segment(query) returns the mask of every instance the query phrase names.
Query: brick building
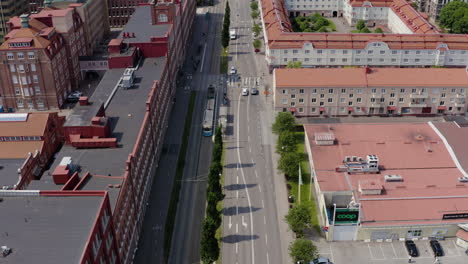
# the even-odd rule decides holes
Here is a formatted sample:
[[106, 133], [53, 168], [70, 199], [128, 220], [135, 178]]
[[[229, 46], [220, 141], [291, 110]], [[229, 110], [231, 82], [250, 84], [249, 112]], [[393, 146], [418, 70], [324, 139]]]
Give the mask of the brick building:
[[356, 116], [390, 114], [417, 115], [462, 115], [467, 112], [466, 97], [468, 90], [468, 75], [466, 69], [416, 68], [349, 68], [329, 69], [322, 68], [318, 69], [274, 69], [274, 99], [276, 111], [291, 111], [297, 116], [344, 116], [351, 115]]
[[[107, 191], [117, 254], [113, 262], [112, 251], [102, 255], [96, 254], [105, 236], [101, 229], [95, 237], [97, 242], [88, 241], [93, 247], [87, 251], [82, 247], [75, 247], [75, 256], [83, 256], [80, 263], [86, 263], [87, 258], [93, 263], [131, 263], [138, 243], [148, 199], [158, 163], [176, 89], [176, 76], [184, 60], [195, 12], [195, 1], [189, 1], [170, 3], [164, 11], [169, 10], [167, 14], [172, 14], [171, 24], [161, 24], [151, 16], [159, 13], [154, 9], [161, 10], [158, 2], [137, 7], [137, 12], [125, 28], [123, 32], [135, 32], [135, 42], [131, 42], [128, 33], [111, 42], [109, 49], [114, 52], [109, 59], [129, 59], [129, 64], [117, 63], [106, 72], [95, 91], [89, 98], [83, 96], [70, 114], [64, 125], [64, 137], [66, 144], [55, 154], [55, 159], [39, 180], [34, 180], [27, 185], [27, 190], [53, 190], [58, 196], [63, 192], [75, 192], [79, 195], [84, 192]], [[126, 88], [119, 85], [120, 79], [130, 72], [138, 77], [138, 82]], [[80, 212], [86, 216], [96, 212], [94, 204], [88, 205], [90, 212]], [[64, 160], [70, 161], [64, 170], [60, 170]], [[80, 172], [73, 173], [66, 168], [80, 168]], [[89, 224], [93, 223], [94, 219], [88, 218]], [[60, 246], [55, 246], [53, 250], [60, 250]], [[77, 203], [78, 209], [82, 210], [81, 205]], [[141, 52], [134, 51], [141, 47]], [[114, 42], [121, 45], [112, 46]], [[60, 241], [60, 235], [55, 240]], [[106, 245], [105, 250], [110, 250]]]
[[[148, 0], [108, 0], [108, 8], [110, 24], [111, 27], [118, 28], [125, 26], [135, 10], [135, 9], [139, 4], [148, 3]], [[172, 3], [173, 0], [170, 0], [169, 3]]]
[[104, 191], [40, 191], [36, 190], [18, 191], [0, 190], [0, 198], [4, 212], [9, 212], [2, 215], [2, 223], [5, 228], [2, 231], [2, 245], [11, 249], [10, 253], [2, 258], [9, 263], [24, 264], [37, 262], [53, 264], [70, 263], [105, 263], [116, 264], [121, 263], [118, 257], [116, 238], [111, 217], [111, 210], [108, 192]]
[[63, 142], [63, 125], [64, 119], [58, 116], [57, 113], [17, 113], [11, 114], [4, 113], [0, 115], [0, 162], [1, 166], [0, 175], [0, 189], [24, 189], [33, 180], [38, 178], [51, 160], [58, 148]]
[[28, 12], [28, 1], [30, 0], [3, 0], [1, 1], [0, 2], [0, 45], [4, 40], [4, 36], [9, 32], [7, 24], [8, 20], [11, 18], [22, 14]]

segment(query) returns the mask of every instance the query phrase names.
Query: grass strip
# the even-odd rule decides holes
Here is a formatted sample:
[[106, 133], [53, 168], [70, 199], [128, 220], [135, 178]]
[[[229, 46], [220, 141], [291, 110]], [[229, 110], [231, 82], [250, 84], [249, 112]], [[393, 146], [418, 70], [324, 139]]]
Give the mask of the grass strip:
[[[311, 223], [312, 227], [320, 234], [320, 227], [318, 219], [318, 212], [316, 206], [313, 189], [311, 185], [310, 178], [310, 173], [307, 158], [300, 162], [302, 175], [303, 185], [301, 185], [301, 196], [299, 202], [298, 191], [298, 180], [290, 178], [288, 181], [291, 187], [290, 194], [294, 196], [296, 203], [306, 204], [309, 208], [311, 212]], [[306, 156], [305, 145], [304, 132], [295, 132], [298, 139], [298, 142], [296, 152], [302, 156]]]
[[185, 120], [181, 146], [177, 162], [176, 171], [173, 184], [173, 188], [171, 193], [170, 202], [166, 219], [164, 230], [164, 257], [166, 264], [168, 259], [170, 251], [171, 245], [172, 236], [174, 228], [180, 191], [181, 187], [181, 182], [184, 170], [185, 160], [188, 144], [192, 119], [196, 96], [196, 92], [192, 91], [190, 95], [189, 104]]
[[[222, 230], [223, 225], [222, 222], [221, 224], [216, 231], [216, 235], [215, 236], [218, 241], [220, 250], [220, 253], [217, 261], [215, 262], [217, 263], [221, 263], [222, 257], [222, 241], [221, 241], [223, 234], [223, 228]], [[224, 167], [225, 152], [226, 150], [224, 145], [223, 143], [223, 148], [221, 161], [221, 165]], [[221, 213], [223, 209], [223, 208], [223, 200], [222, 200], [217, 203], [217, 208]], [[224, 182], [225, 170], [223, 169], [220, 180], [221, 186], [225, 187], [224, 186]]]
[[222, 53], [220, 57], [220, 73], [222, 74], [226, 74], [228, 70], [228, 48], [223, 48]]

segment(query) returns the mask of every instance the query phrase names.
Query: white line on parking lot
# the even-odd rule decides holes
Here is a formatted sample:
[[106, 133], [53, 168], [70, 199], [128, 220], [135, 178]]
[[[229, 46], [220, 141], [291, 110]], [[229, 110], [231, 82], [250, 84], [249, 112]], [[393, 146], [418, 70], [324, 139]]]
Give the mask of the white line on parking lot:
[[461, 256], [460, 251], [459, 251], [457, 246], [454, 241], [453, 239], [452, 241], [453, 245], [457, 254], [455, 255], [457, 256]]
[[254, 171], [256, 178], [258, 178], [258, 175], [256, 170]]
[[395, 257], [393, 258], [397, 258], [398, 256], [395, 249], [393, 245], [393, 243], [390, 243], [391, 246]]
[[334, 262], [334, 257], [332, 249], [331, 244], [329, 244], [331, 257], [331, 261]]

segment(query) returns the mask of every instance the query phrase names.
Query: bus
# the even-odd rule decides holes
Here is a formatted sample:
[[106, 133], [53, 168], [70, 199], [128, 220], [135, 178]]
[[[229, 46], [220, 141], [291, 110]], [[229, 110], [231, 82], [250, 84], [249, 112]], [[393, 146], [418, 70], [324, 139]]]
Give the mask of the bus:
[[215, 124], [214, 125], [215, 117], [216, 97], [214, 91], [214, 87], [210, 86], [208, 89], [207, 101], [203, 120], [203, 136], [209, 137], [213, 135]]

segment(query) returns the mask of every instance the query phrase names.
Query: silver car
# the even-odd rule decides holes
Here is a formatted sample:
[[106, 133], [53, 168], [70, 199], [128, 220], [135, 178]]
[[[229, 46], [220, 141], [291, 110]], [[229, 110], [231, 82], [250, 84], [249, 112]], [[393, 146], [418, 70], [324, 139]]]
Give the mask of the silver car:
[[243, 97], [244, 96], [248, 96], [249, 94], [249, 92], [248, 88], [243, 88], [241, 93]]
[[254, 95], [258, 95], [259, 92], [257, 88], [251, 88], [251, 94]]

